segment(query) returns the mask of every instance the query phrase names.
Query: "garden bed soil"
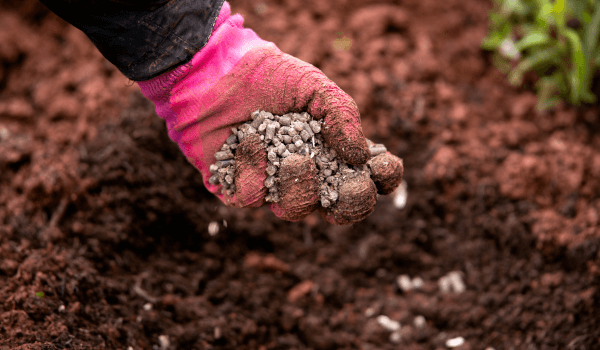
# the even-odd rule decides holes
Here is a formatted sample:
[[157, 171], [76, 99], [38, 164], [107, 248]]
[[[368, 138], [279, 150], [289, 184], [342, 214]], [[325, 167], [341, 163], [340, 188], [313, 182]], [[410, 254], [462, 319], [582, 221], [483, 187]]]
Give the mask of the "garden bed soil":
[[[315, 213], [298, 223], [280, 221], [266, 208], [243, 210], [225, 207], [203, 188], [201, 177], [167, 137], [165, 125], [136, 88], [102, 57], [83, 34], [57, 18], [36, 1], [0, 2], [0, 307], [0, 349], [445, 349], [449, 339], [465, 338], [457, 349], [600, 349], [600, 218], [600, 126], [598, 105], [578, 107], [562, 105], [550, 112], [537, 112], [531, 86], [514, 89], [492, 65], [490, 55], [479, 48], [487, 28], [488, 0], [406, 0], [388, 3], [363, 0], [231, 2], [232, 10], [244, 14], [247, 26], [285, 51], [318, 66], [355, 99], [360, 108], [366, 136], [403, 158], [408, 192], [406, 208], [396, 209], [391, 196], [380, 197], [373, 215], [353, 226], [331, 226]], [[466, 289], [444, 292], [437, 281], [455, 270]], [[395, 282], [400, 274], [423, 279], [422, 288], [403, 291]], [[396, 333], [381, 325], [380, 314], [401, 323]]]

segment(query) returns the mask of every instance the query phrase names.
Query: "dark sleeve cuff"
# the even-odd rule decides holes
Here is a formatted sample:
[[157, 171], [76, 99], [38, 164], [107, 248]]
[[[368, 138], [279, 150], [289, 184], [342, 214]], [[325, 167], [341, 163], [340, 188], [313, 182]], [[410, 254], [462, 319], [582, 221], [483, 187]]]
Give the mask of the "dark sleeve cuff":
[[85, 33], [104, 56], [112, 63], [127, 77], [135, 81], [148, 80], [189, 61], [208, 41], [224, 0], [173, 0], [160, 3], [149, 1], [123, 1], [118, 3], [113, 0], [80, 1], [66, 0], [40, 0], [53, 12]]

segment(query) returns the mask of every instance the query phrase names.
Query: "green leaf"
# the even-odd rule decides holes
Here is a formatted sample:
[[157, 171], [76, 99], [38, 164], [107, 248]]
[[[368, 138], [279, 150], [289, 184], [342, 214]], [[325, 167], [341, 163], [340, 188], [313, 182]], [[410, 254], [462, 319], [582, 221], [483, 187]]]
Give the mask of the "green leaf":
[[582, 95], [584, 95], [586, 88], [585, 84], [586, 80], [586, 76], [588, 69], [588, 64], [586, 61], [581, 42], [576, 32], [570, 29], [566, 29], [564, 34], [571, 46], [571, 53], [573, 66], [569, 73], [569, 79], [571, 87], [570, 96], [572, 103], [578, 103]]
[[565, 12], [566, 14], [565, 7], [565, 0], [555, 0], [554, 4], [552, 7], [551, 11], [557, 27], [560, 33], [565, 27]]
[[503, 12], [510, 14], [525, 15], [527, 12], [527, 6], [520, 0], [506, 0], [503, 4]]
[[495, 53], [492, 57], [492, 61], [494, 65], [498, 70], [504, 74], [508, 74], [509, 73], [511, 68], [511, 64], [509, 60], [508, 60], [498, 53]]
[[39, 298], [43, 298], [44, 296], [44, 292], [36, 292], [35, 295]]
[[536, 16], [536, 21], [537, 25], [541, 28], [549, 28], [549, 27], [552, 23], [552, 4], [550, 3], [544, 3], [540, 8]]
[[[587, 23], [585, 25], [583, 36], [583, 50], [586, 60], [586, 73], [583, 79], [582, 84], [584, 88], [582, 98], [583, 101], [590, 103], [595, 102], [596, 96], [591, 92], [592, 78], [600, 66], [600, 62], [595, 59], [594, 55], [598, 46], [598, 38], [600, 35], [600, 1], [597, 1], [595, 5], [593, 14], [591, 20]], [[597, 50], [600, 54], [600, 49]]]
[[536, 85], [538, 92], [538, 101], [536, 107], [539, 111], [550, 109], [554, 107], [560, 100], [559, 95], [562, 84], [562, 79], [560, 73], [556, 73], [551, 76], [547, 76], [540, 78]]
[[583, 93], [580, 100], [586, 103], [595, 103], [597, 98], [597, 96], [589, 90], [587, 88]]
[[598, 1], [595, 6], [593, 15], [589, 23], [586, 24], [583, 36], [583, 40], [584, 48], [588, 60], [592, 61], [593, 54], [597, 46], [598, 40], [600, 33], [600, 1]]
[[494, 50], [499, 47], [503, 40], [506, 35], [502, 32], [494, 32], [493, 34], [485, 38], [484, 39], [482, 43], [482, 48], [486, 50]]
[[[508, 78], [511, 84], [516, 85], [522, 84], [525, 73], [536, 70], [539, 78], [536, 84], [539, 99], [537, 105], [547, 107], [552, 106], [562, 97], [574, 104], [595, 101], [597, 97], [591, 91], [591, 83], [594, 75], [600, 73], [600, 0], [493, 0], [496, 8], [489, 14], [490, 24], [488, 35], [482, 42], [483, 49], [494, 50], [493, 63], [501, 72], [508, 72]], [[581, 25], [575, 30], [567, 26], [567, 19], [578, 19]], [[516, 43], [512, 33], [523, 35]], [[549, 67], [553, 69], [551, 77], [547, 75]], [[519, 64], [513, 68], [515, 60]]]
[[547, 33], [540, 31], [534, 31], [530, 32], [518, 42], [517, 41], [516, 46], [521, 52], [525, 50], [534, 46], [543, 45], [549, 42], [551, 38]]
[[569, 0], [568, 4], [569, 8], [572, 13], [576, 18], [581, 19], [585, 22], [585, 18], [583, 17], [586, 15], [585, 11], [588, 5], [586, 0]]
[[541, 8], [546, 5], [548, 4], [551, 5], [551, 1], [547, 0], [535, 0], [535, 2], [537, 6], [535, 7], [540, 8]]
[[558, 64], [560, 61], [560, 49], [556, 47], [553, 47], [545, 49], [536, 52], [532, 55], [521, 61], [509, 74], [508, 78], [511, 84], [516, 86], [521, 85], [524, 74], [533, 69], [540, 67], [544, 67], [548, 68], [554, 64]]

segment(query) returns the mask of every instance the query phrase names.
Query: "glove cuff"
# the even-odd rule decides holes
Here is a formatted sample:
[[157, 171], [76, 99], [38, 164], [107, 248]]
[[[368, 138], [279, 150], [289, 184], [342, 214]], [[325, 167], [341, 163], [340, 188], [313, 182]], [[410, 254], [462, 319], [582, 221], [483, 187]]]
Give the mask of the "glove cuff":
[[[138, 84], [142, 90], [143, 94], [149, 99], [154, 100], [156, 96], [171, 90], [172, 86], [188, 73], [188, 72], [193, 60], [185, 64], [179, 66], [174, 69], [163, 74], [155, 78], [145, 81], [138, 82]], [[226, 0], [222, 6], [214, 25], [208, 42], [205, 48], [211, 45], [210, 39], [218, 29], [231, 15], [231, 9], [229, 4]], [[204, 47], [203, 49], [198, 52], [204, 51]]]
[[231, 16], [231, 9], [229, 3], [225, 1], [217, 18], [209, 40], [205, 47], [196, 53], [191, 61], [150, 80], [138, 82], [144, 96], [153, 101], [162, 100], [161, 95], [169, 95], [175, 85], [190, 73], [194, 75], [195, 84], [200, 83], [205, 91], [209, 89], [223, 76], [228, 73], [247, 52], [257, 47], [274, 44], [261, 39], [250, 29], [243, 28], [243, 17], [238, 14]]
[[[193, 59], [189, 62], [150, 80], [137, 82], [144, 96], [155, 103], [157, 114], [166, 121], [171, 139], [178, 143], [181, 136], [174, 129], [176, 124], [193, 122], [189, 120], [182, 120], [181, 111], [176, 109], [188, 109], [183, 113], [193, 119], [205, 106], [190, 106], [188, 102], [200, 99], [198, 92], [208, 92], [219, 80], [223, 76], [230, 72], [239, 61], [248, 51], [261, 46], [275, 45], [259, 38], [257, 34], [250, 29], [243, 28], [243, 17], [238, 14], [231, 16], [231, 10], [228, 2], [224, 2], [207, 45], [194, 55]], [[189, 96], [187, 89], [194, 86], [195, 96]], [[174, 107], [175, 102], [185, 103], [184, 106]]]
[[203, 97], [207, 95], [218, 81], [232, 70], [245, 54], [255, 48], [275, 45], [259, 38], [253, 30], [243, 28], [243, 17], [238, 14], [232, 16], [229, 4], [225, 2], [216, 21], [207, 45], [194, 55], [191, 61], [159, 76], [150, 80], [138, 82], [139, 87], [145, 97], [154, 102], [157, 114], [165, 120], [170, 138], [176, 142], [187, 158], [203, 175], [205, 185], [209, 191], [216, 194], [221, 187], [207, 183], [210, 175], [204, 154], [204, 144], [208, 139], [223, 143], [226, 137], [221, 140], [214, 140], [218, 135], [209, 135], [219, 128], [219, 121], [215, 120], [207, 121], [202, 112], [208, 110], [210, 106]]

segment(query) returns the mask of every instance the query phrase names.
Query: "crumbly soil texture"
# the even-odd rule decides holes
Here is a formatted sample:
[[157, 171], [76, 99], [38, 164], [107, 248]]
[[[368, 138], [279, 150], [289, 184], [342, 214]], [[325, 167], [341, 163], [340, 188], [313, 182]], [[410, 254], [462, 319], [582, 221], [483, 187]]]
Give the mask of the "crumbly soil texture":
[[466, 0], [435, 0], [231, 1], [233, 11], [244, 14], [247, 26], [285, 51], [317, 66], [355, 99], [361, 112], [364, 134], [404, 160], [408, 199], [402, 210], [394, 206], [394, 195], [380, 198], [372, 215], [354, 226], [331, 226], [315, 213], [298, 223], [281, 222], [266, 208], [241, 210], [225, 207], [204, 189], [201, 177], [167, 136], [165, 125], [135, 86], [103, 59], [85, 36], [47, 11], [38, 1], [0, 1], [0, 349], [446, 349], [600, 349], [600, 125], [598, 104], [575, 107], [564, 104], [549, 112], [536, 112], [532, 75], [519, 90], [492, 66], [490, 55], [480, 49], [492, 1]]

